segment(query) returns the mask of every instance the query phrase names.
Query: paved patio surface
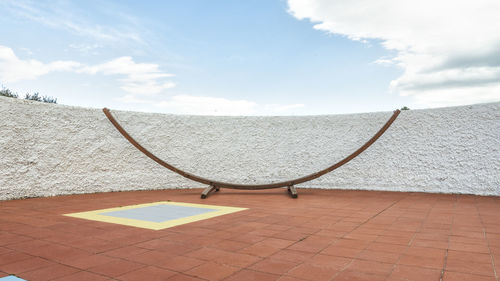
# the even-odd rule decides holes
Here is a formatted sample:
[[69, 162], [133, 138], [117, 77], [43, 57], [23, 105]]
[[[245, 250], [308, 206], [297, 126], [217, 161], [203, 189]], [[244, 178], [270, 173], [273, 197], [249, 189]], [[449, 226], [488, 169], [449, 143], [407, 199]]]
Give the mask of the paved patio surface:
[[[179, 190], [121, 192], [6, 201], [0, 202], [0, 278], [12, 274], [27, 280], [294, 280], [499, 280], [500, 268], [500, 197], [407, 193], [299, 189], [299, 199], [290, 199], [284, 189], [263, 191], [233, 191], [224, 189], [204, 200], [199, 199], [200, 189]], [[179, 202], [218, 205], [249, 208], [243, 211], [160, 230], [153, 230], [63, 216], [68, 213], [81, 212], [168, 200]]]

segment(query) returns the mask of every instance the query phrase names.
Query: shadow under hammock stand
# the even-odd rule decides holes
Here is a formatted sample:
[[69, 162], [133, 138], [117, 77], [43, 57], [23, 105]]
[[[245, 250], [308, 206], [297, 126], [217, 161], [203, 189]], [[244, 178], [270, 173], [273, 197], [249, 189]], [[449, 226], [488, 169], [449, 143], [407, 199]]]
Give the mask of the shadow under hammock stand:
[[209, 185], [201, 194], [202, 199], [206, 198], [212, 191], [218, 191], [222, 188], [246, 190], [253, 190], [268, 189], [286, 187], [288, 192], [292, 198], [298, 198], [297, 192], [294, 186], [315, 179], [328, 173], [340, 167], [356, 157], [373, 144], [392, 124], [399, 114], [401, 110], [395, 110], [389, 120], [379, 129], [375, 135], [370, 138], [367, 142], [355, 151], [340, 161], [322, 170], [296, 179], [274, 183], [266, 184], [237, 184], [217, 181], [204, 178], [184, 171], [164, 161], [156, 156], [141, 145], [133, 138], [128, 133], [118, 122], [107, 108], [103, 108], [103, 112], [114, 126], [130, 143], [147, 156], [164, 167], [184, 177], [200, 183]]

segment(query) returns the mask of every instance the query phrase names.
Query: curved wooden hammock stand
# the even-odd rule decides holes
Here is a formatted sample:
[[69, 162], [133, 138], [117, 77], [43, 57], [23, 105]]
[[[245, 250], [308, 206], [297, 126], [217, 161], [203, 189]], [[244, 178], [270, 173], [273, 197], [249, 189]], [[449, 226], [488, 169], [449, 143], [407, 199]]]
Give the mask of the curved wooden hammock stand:
[[274, 188], [287, 187], [287, 189], [292, 198], [297, 198], [297, 193], [294, 185], [300, 184], [315, 179], [336, 169], [345, 164], [360, 154], [374, 143], [391, 125], [398, 116], [401, 110], [395, 110], [391, 117], [378, 132], [363, 145], [351, 154], [340, 161], [322, 170], [296, 179], [274, 183], [266, 184], [238, 184], [222, 182], [204, 178], [184, 171], [162, 160], [150, 152], [131, 137], [112, 115], [109, 109], [103, 107], [103, 111], [109, 120], [115, 127], [130, 143], [147, 156], [164, 167], [180, 175], [189, 179], [200, 183], [210, 185], [201, 194], [202, 199], [206, 198], [211, 191], [218, 191], [222, 188], [249, 190], [269, 189]]

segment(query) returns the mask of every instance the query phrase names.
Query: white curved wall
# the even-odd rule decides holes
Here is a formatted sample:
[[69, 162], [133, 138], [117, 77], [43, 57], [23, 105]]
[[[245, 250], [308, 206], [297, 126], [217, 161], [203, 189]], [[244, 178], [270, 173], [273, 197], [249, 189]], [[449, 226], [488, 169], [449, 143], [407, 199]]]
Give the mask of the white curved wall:
[[[111, 111], [126, 130], [144, 146], [161, 158], [189, 172], [216, 180], [243, 183], [265, 183], [291, 179], [311, 173], [335, 163], [358, 148], [386, 122], [393, 112], [321, 116], [283, 117], [223, 117], [187, 116]], [[0, 97], [0, 200], [37, 196], [127, 190], [204, 187], [171, 172], [152, 161], [127, 142], [109, 122], [101, 110], [57, 105]], [[315, 188], [364, 189], [500, 195], [500, 102], [477, 105], [436, 109], [403, 111], [395, 122], [382, 137], [358, 157], [331, 173], [300, 186]]]

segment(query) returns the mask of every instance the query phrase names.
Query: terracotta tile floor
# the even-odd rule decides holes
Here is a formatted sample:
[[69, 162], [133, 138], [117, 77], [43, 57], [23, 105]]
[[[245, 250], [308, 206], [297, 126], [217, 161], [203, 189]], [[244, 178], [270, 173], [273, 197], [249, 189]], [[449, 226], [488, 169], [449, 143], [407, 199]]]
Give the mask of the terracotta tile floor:
[[[27, 280], [284, 280], [499, 280], [500, 268], [500, 197], [487, 197], [462, 195], [299, 189], [299, 199], [290, 199], [284, 189], [263, 191], [240, 191], [222, 190], [205, 200], [199, 199], [200, 189], [126, 192], [65, 196], [7, 201], [0, 202], [0, 277], [12, 274]], [[244, 207], [248, 210], [158, 231], [67, 217], [62, 214], [167, 200], [182, 202]]]

